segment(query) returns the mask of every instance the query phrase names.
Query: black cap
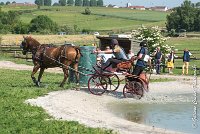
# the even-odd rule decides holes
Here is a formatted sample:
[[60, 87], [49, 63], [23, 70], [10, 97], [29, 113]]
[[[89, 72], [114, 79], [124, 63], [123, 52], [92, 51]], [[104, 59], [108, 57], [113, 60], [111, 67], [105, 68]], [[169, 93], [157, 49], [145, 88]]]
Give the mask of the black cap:
[[118, 45], [118, 41], [116, 39], [112, 39], [111, 42], [112, 45]]
[[147, 42], [143, 41], [140, 43], [140, 47], [147, 47]]

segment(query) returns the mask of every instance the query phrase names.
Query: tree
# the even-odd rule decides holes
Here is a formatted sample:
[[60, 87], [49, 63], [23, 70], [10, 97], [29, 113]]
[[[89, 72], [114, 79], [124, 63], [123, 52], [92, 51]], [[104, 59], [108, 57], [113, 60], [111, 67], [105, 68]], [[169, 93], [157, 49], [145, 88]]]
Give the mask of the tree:
[[17, 2], [13, 1], [12, 4], [13, 2], [13, 4]]
[[12, 33], [17, 34], [27, 34], [29, 29], [29, 25], [21, 22], [17, 22], [19, 23], [16, 23], [12, 30]]
[[56, 33], [58, 28], [57, 24], [54, 22], [48, 17], [44, 15], [40, 15], [35, 18], [31, 20], [30, 25], [29, 32], [34, 32], [45, 33], [43, 34], [48, 33], [46, 34], [51, 33]]
[[6, 5], [10, 4], [9, 0], [8, 2], [7, 0]]
[[90, 6], [97, 6], [97, 1], [95, 0], [90, 0]]
[[66, 0], [59, 0], [59, 4], [62, 6], [65, 6], [66, 4]]
[[197, 2], [195, 6], [198, 8], [200, 8], [200, 2]]
[[16, 24], [19, 22], [19, 16], [18, 12], [12, 11], [5, 12], [1, 11], [0, 14], [0, 33], [7, 33], [11, 32], [13, 28], [15, 25]]
[[83, 2], [82, 0], [75, 0], [75, 6], [82, 6]]
[[103, 0], [98, 0], [97, 2], [97, 6], [98, 6], [102, 7], [103, 5]]
[[62, 25], [60, 31], [65, 32], [67, 33], [65, 34], [74, 34], [75, 32], [74, 33], [74, 28], [72, 26], [64, 25], [63, 27]]
[[143, 26], [144, 27], [139, 28], [134, 34], [135, 38], [141, 41], [147, 41], [148, 45], [149, 52], [152, 53], [153, 53], [156, 48], [157, 47], [159, 46], [160, 47], [163, 54], [167, 54], [168, 53], [175, 48], [172, 46], [170, 46], [165, 43], [168, 38], [166, 38], [161, 35], [161, 31], [160, 31], [159, 27], [157, 27], [147, 28]]
[[4, 5], [4, 2], [0, 2], [0, 5]]
[[69, 6], [73, 6], [74, 4], [74, 0], [68, 0], [67, 3]]
[[196, 16], [197, 10], [194, 5], [194, 4], [190, 2], [192, 1], [185, 0], [181, 6], [181, 7], [174, 8], [172, 13], [169, 15], [167, 15], [167, 19], [166, 26], [168, 31], [170, 31], [172, 29], [176, 29], [177, 33], [178, 31], [179, 33], [180, 29], [184, 29], [188, 31], [193, 31], [195, 30], [194, 25], [195, 19], [197, 19]]
[[83, 6], [90, 6], [90, 4], [89, 0], [83, 0]]
[[44, 0], [44, 6], [51, 6], [52, 2], [51, 0]]
[[43, 4], [43, 0], [35, 0], [35, 4], [39, 6], [42, 6]]

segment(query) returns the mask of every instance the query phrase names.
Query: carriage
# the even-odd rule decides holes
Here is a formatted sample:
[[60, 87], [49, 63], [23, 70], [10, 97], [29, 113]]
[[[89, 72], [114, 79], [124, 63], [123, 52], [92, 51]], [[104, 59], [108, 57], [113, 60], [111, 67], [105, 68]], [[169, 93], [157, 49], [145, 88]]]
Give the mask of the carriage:
[[[60, 85], [62, 88], [68, 76], [68, 70], [70, 69], [70, 65], [73, 65], [76, 78], [76, 82], [78, 82], [78, 73], [82, 73], [78, 71], [78, 61], [81, 56], [80, 48], [75, 46], [69, 46], [65, 45], [58, 47], [50, 47], [44, 44], [40, 44], [39, 42], [34, 39], [30, 37], [24, 37], [24, 41], [22, 41], [21, 48], [23, 49], [22, 51], [24, 55], [28, 52], [32, 52], [33, 57], [32, 57], [34, 65], [33, 71], [32, 72], [31, 77], [34, 83], [38, 86], [40, 86], [40, 81], [43, 73], [46, 68], [49, 68], [61, 66], [63, 70], [64, 74], [64, 78]], [[100, 95], [107, 91], [113, 91], [117, 90], [120, 84], [120, 80], [117, 74], [104, 70], [103, 70], [97, 66], [94, 66], [93, 69], [92, 74], [88, 74], [90, 77], [88, 81], [88, 88], [91, 93], [96, 95]], [[135, 95], [139, 95], [141, 99], [145, 91], [143, 90], [148, 91], [149, 80], [148, 79], [146, 73], [142, 73], [140, 76], [128, 75], [125, 76], [125, 85], [123, 89], [123, 93], [124, 97], [132, 97]], [[132, 67], [133, 62], [132, 58], [131, 60], [124, 62], [118, 64], [117, 66], [118, 70], [122, 70], [126, 72], [130, 72], [130, 68]], [[34, 75], [38, 70], [40, 67], [40, 72], [37, 81]], [[51, 52], [53, 51], [54, 53]]]
[[[129, 68], [123, 68], [118, 65], [117, 64], [117, 68], [120, 70], [122, 69], [123, 71], [126, 70], [125, 77], [125, 79], [120, 80], [117, 74], [109, 71], [103, 70], [99, 67], [93, 67], [94, 71], [94, 73], [89, 75], [91, 76], [90, 77], [88, 81], [88, 88], [91, 93], [95, 95], [101, 95], [107, 91], [116, 91], [118, 88], [122, 80], [125, 80], [125, 84], [123, 88], [123, 93], [124, 97], [129, 98], [131, 98], [135, 96], [136, 94], [140, 98], [144, 95], [144, 91], [148, 92], [149, 88], [149, 79], [146, 72], [142, 72], [140, 75], [140, 76], [133, 75], [129, 73], [126, 73], [131, 69]], [[124, 63], [122, 61], [122, 64], [118, 63], [121, 65], [128, 64], [127, 66], [128, 66], [133, 63], [132, 62], [131, 60]]]

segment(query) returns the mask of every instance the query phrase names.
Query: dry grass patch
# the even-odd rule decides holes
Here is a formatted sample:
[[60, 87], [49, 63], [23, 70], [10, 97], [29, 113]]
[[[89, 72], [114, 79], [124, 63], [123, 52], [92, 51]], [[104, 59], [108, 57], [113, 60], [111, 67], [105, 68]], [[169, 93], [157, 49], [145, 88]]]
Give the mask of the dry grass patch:
[[[51, 44], [49, 43], [58, 44], [64, 44], [64, 42], [77, 44], [78, 45], [91, 45], [94, 41], [94, 37], [97, 42], [96, 36], [95, 38], [93, 35], [30, 35], [34, 38], [40, 42], [40, 43], [45, 44]], [[2, 45], [19, 45], [23, 39], [23, 35], [15, 35], [10, 34], [6, 35], [1, 35], [2, 39]], [[25, 36], [27, 36], [26, 34]]]

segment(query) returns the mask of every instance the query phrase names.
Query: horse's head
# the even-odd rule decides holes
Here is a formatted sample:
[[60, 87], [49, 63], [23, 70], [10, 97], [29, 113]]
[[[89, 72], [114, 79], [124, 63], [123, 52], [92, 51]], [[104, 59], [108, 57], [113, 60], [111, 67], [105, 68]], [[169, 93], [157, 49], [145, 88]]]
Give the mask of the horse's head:
[[28, 52], [32, 52], [32, 53], [36, 51], [37, 51], [38, 48], [41, 44], [37, 41], [31, 37], [30, 36], [24, 37], [23, 35], [24, 40], [22, 42], [20, 46], [21, 49], [22, 47], [22, 52], [24, 55]]
[[23, 37], [24, 39], [21, 43], [20, 48], [22, 48], [22, 52], [24, 56], [27, 52], [31, 51], [30, 50], [29, 45], [26, 38], [28, 37]]

